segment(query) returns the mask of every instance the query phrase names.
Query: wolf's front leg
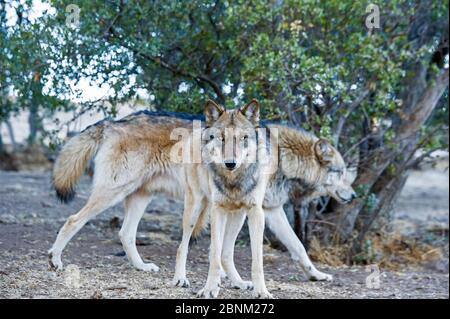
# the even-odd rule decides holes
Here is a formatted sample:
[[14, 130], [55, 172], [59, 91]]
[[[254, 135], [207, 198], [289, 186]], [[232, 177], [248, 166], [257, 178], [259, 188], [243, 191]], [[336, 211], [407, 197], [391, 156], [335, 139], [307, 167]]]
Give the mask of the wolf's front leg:
[[274, 298], [268, 291], [265, 284], [264, 274], [263, 267], [263, 239], [265, 219], [264, 218], [264, 210], [258, 206], [251, 209], [248, 214], [248, 221], [250, 237], [251, 241], [252, 261], [252, 271], [253, 293], [254, 297], [259, 298]]
[[268, 226], [275, 235], [290, 252], [292, 259], [299, 261], [301, 267], [310, 281], [331, 281], [332, 277], [331, 275], [321, 272], [315, 268], [308, 256], [304, 247], [294, 232], [290, 225], [282, 206], [274, 209], [265, 210], [265, 213]]
[[232, 283], [232, 287], [246, 290], [252, 288], [252, 282], [242, 280], [241, 276], [240, 276], [235, 267], [234, 260], [234, 255], [235, 243], [238, 235], [244, 223], [245, 219], [245, 214], [241, 212], [234, 212], [227, 215], [227, 220], [224, 237], [223, 243], [222, 256], [222, 264], [224, 268], [226, 274]]
[[227, 217], [227, 213], [218, 207], [213, 206], [211, 213], [211, 234], [210, 257], [210, 263], [207, 281], [205, 287], [198, 292], [197, 295], [199, 297], [210, 298], [217, 298], [220, 289], [221, 277], [220, 273], [221, 269], [221, 254], [223, 242], [224, 232]]

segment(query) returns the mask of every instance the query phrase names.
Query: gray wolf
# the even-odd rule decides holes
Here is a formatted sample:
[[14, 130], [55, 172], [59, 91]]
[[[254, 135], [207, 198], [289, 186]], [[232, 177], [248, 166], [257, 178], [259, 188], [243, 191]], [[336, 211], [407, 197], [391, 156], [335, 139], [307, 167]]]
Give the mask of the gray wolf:
[[233, 110], [226, 110], [212, 101], [207, 102], [205, 109], [206, 125], [204, 142], [202, 148], [202, 154], [209, 155], [212, 160], [209, 164], [193, 164], [184, 171], [190, 184], [186, 191], [185, 202], [185, 213], [189, 219], [192, 210], [196, 210], [190, 203], [208, 202], [210, 207], [206, 210], [210, 212], [211, 228], [210, 265], [206, 285], [197, 295], [208, 298], [216, 298], [220, 290], [222, 261], [222, 248], [225, 244], [225, 229], [238, 233], [241, 227], [241, 222], [247, 215], [251, 243], [252, 265], [252, 285], [247, 283], [247, 287], [253, 286], [253, 293], [256, 298], [272, 298], [265, 285], [263, 266], [263, 237], [265, 220], [262, 206], [269, 175], [265, 173], [265, 166], [260, 159], [264, 154], [264, 148], [258, 147], [262, 140], [257, 138], [256, 130], [259, 126], [259, 103], [255, 99], [244, 107]]
[[[277, 153], [279, 160], [276, 168], [269, 177], [268, 184], [264, 194], [263, 207], [267, 225], [289, 251], [293, 260], [298, 261], [301, 267], [310, 280], [328, 281], [332, 280], [332, 276], [318, 271], [311, 262], [302, 244], [290, 226], [282, 206], [289, 200], [289, 194], [293, 186], [301, 190], [300, 195], [304, 203], [321, 196], [330, 196], [342, 203], [349, 203], [357, 196], [346, 177], [346, 168], [344, 160], [338, 151], [327, 141], [305, 131], [270, 123], [267, 127], [271, 132], [278, 134], [278, 142], [270, 145], [272, 153]], [[191, 235], [197, 236], [206, 223], [206, 215], [210, 209], [201, 209], [195, 204], [204, 201], [204, 196], [198, 197], [199, 192], [186, 189], [185, 209], [183, 217], [183, 236], [178, 250], [176, 268], [173, 283], [178, 286], [189, 287], [189, 282], [186, 276], [186, 261]], [[233, 214], [226, 224], [224, 231], [221, 258], [221, 263], [226, 274], [236, 288], [247, 289], [251, 287], [251, 283], [242, 280], [234, 265], [234, 247], [237, 236], [245, 220], [245, 216]], [[191, 183], [190, 188], [201, 188], [198, 178], [200, 172], [193, 170], [187, 170]]]

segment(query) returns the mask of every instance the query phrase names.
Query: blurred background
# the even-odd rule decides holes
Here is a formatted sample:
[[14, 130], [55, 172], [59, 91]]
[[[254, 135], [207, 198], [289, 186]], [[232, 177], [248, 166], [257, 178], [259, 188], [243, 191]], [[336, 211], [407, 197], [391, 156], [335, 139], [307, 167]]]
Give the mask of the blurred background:
[[[315, 260], [333, 266], [374, 263], [393, 269], [414, 265], [431, 268], [448, 274], [449, 175], [448, 170], [448, 62], [448, 0], [404, 0], [368, 2], [362, 1], [276, 0], [196, 1], [73, 1], [0, 1], [0, 171], [0, 185], [27, 185], [26, 173], [47, 182], [52, 164], [58, 150], [67, 138], [105, 117], [118, 118], [140, 109], [177, 111], [200, 113], [207, 97], [231, 108], [255, 97], [260, 101], [264, 118], [278, 121], [303, 128], [329, 140], [342, 152], [349, 167], [360, 200], [351, 205], [340, 205], [327, 198], [320, 198], [306, 206], [294, 197], [286, 208], [293, 227]], [[14, 191], [4, 188], [0, 195], [4, 224], [16, 220]], [[268, 232], [266, 240], [272, 247], [284, 249]], [[54, 201], [49, 187], [45, 194]]]

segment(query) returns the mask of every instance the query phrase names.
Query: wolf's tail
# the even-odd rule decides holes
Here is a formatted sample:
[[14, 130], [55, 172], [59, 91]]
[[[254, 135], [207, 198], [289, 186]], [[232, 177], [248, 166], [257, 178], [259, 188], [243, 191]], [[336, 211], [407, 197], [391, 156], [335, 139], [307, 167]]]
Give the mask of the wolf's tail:
[[209, 217], [208, 205], [205, 205], [203, 209], [200, 214], [196, 224], [195, 225], [192, 234], [192, 238], [198, 238], [199, 236], [206, 227], [207, 225], [208, 215]]
[[78, 181], [84, 172], [90, 160], [95, 156], [103, 138], [104, 122], [100, 122], [89, 127], [79, 134], [70, 139], [64, 146], [56, 160], [53, 171], [53, 183], [57, 196], [62, 202], [66, 203], [72, 200], [75, 195], [75, 187]]

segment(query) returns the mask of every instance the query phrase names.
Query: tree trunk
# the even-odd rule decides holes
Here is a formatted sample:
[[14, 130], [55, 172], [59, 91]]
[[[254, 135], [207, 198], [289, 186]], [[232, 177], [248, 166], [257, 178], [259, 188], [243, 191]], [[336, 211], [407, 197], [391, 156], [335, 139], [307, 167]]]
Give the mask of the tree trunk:
[[299, 239], [304, 245], [307, 250], [309, 240], [308, 235], [308, 221], [311, 215], [313, 215], [313, 207], [308, 203], [303, 203], [299, 205], [294, 205], [294, 231]]
[[[354, 183], [355, 188], [365, 187], [367, 194], [374, 194], [377, 200], [374, 208], [369, 211], [365, 202], [365, 198], [356, 201], [350, 205], [339, 205], [335, 208], [338, 233], [336, 237], [337, 242], [346, 242], [357, 229], [358, 235], [353, 242], [351, 254], [360, 253], [362, 244], [367, 233], [378, 217], [389, 212], [406, 181], [406, 169], [415, 152], [418, 141], [417, 133], [428, 119], [448, 85], [448, 69], [444, 69], [433, 79], [428, 80], [425, 88], [418, 94], [416, 85], [405, 89], [408, 94], [403, 101], [414, 101], [415, 105], [405, 105], [401, 119], [396, 125], [395, 129], [397, 133], [394, 143], [396, 149], [390, 149], [386, 147], [378, 147], [372, 151], [370, 166], [365, 166], [359, 170], [357, 178]], [[426, 77], [426, 73], [418, 72], [417, 77]], [[414, 81], [422, 86], [423, 82]], [[413, 98], [409, 94], [414, 94]]]
[[1, 132], [1, 122], [0, 124], [0, 153], [1, 155], [4, 151], [4, 146], [2, 137]]
[[[40, 101], [42, 101], [42, 96], [43, 84], [41, 81], [41, 72], [38, 70], [34, 72], [32, 81], [31, 86], [31, 90], [32, 94], [29, 108], [30, 113], [29, 114], [28, 123], [29, 121], [30, 134], [28, 140], [30, 146], [36, 143], [37, 137], [38, 132], [42, 129], [42, 122], [38, 114], [40, 106]], [[38, 65], [40, 63], [39, 59], [34, 62]]]
[[29, 124], [30, 132], [28, 140], [30, 146], [36, 143], [37, 135], [38, 132], [40, 128], [40, 122], [38, 112], [38, 105], [37, 105], [33, 103], [30, 107], [30, 111], [28, 120]]
[[14, 133], [13, 128], [10, 122], [11, 121], [6, 121], [5, 123], [9, 134], [13, 150], [14, 153], [17, 149], [17, 144], [16, 142]]
[[[384, 227], [385, 225], [389, 225], [392, 217], [390, 213], [407, 179], [407, 175], [404, 173], [397, 176], [384, 177], [380, 178], [374, 186], [374, 188], [379, 188], [377, 194], [378, 204], [373, 210], [369, 211], [363, 208], [359, 214], [358, 220], [360, 224], [356, 226], [358, 233], [357, 237], [353, 240], [350, 251], [348, 252], [347, 261], [348, 263], [352, 263], [355, 258], [361, 253], [363, 253], [362, 249], [366, 235], [376, 221], [381, 225], [377, 229]], [[384, 216], [387, 220], [381, 220]]]

